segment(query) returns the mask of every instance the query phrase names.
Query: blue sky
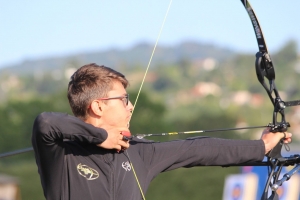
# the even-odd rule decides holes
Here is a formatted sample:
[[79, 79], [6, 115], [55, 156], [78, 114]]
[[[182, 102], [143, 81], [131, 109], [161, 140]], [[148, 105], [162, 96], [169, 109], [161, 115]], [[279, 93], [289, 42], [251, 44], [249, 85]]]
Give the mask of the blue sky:
[[[0, 2], [0, 67], [21, 62], [27, 59], [36, 59], [44, 57], [68, 55], [79, 52], [99, 50], [105, 50], [111, 48], [128, 48], [142, 41], [155, 43], [170, 0], [146, 0], [142, 1], [132, 0], [118, 0], [100, 1], [92, 0], [86, 1], [72, 0], [54, 0], [48, 1], [32, 0], [26, 1], [13, 0]], [[206, 43], [212, 43], [222, 47], [228, 47], [236, 50], [255, 54], [257, 50], [257, 44], [250, 20], [240, 0], [214, 0], [206, 1], [202, 0], [192, 1], [173, 0], [167, 19], [158, 44], [163, 45], [175, 45], [185, 40], [194, 40]], [[297, 22], [300, 18], [300, 1], [258, 0], [252, 0], [250, 2], [260, 22], [270, 53], [274, 52], [291, 39], [296, 40], [300, 47], [300, 27]]]

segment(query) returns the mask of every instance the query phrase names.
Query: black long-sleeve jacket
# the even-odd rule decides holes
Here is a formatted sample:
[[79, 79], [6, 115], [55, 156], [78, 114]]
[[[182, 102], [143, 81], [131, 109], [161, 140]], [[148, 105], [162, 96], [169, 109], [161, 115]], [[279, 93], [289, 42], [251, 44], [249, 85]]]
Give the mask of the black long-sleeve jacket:
[[135, 178], [129, 160], [131, 161], [143, 191], [145, 193], [152, 179], [161, 172], [167, 171], [182, 167], [187, 167], [211, 165], [226, 165], [254, 161], [261, 161], [264, 156], [265, 148], [262, 140], [231, 140], [211, 138], [203, 138], [171, 141], [169, 142], [154, 142], [146, 140], [140, 140], [136, 139], [130, 142], [131, 146], [124, 152], [117, 153], [116, 150], [106, 150], [95, 145], [101, 143], [107, 138], [107, 131], [88, 124], [77, 118], [66, 114], [56, 113], [42, 113], [36, 118], [33, 128], [32, 142], [43, 189], [47, 200], [97, 200], [101, 199], [106, 200], [141, 200], [142, 196]]

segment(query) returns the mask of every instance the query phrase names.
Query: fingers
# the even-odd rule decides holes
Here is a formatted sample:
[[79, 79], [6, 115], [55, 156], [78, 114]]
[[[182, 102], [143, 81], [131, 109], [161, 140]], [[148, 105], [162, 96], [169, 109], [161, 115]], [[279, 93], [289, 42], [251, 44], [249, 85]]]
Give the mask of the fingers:
[[264, 141], [265, 147], [265, 152], [267, 153], [277, 145], [280, 140], [281, 140], [286, 144], [292, 142], [292, 138], [291, 140], [292, 134], [288, 132], [270, 132], [270, 129], [265, 129], [262, 134], [261, 140], [262, 139]]
[[125, 149], [129, 148], [129, 138], [128, 136], [124, 136], [118, 131], [113, 131], [109, 133], [108, 132], [108, 136], [106, 140], [96, 146], [98, 146], [107, 149], [116, 149], [118, 152], [122, 150], [127, 150]]
[[127, 150], [125, 149], [129, 148], [130, 144], [129, 146], [129, 138], [120, 134], [118, 142], [118, 150]]
[[125, 137], [127, 136], [122, 136], [119, 142], [119, 146], [120, 145], [125, 148], [127, 149], [129, 146], [129, 138]]
[[125, 136], [123, 136], [122, 140], [126, 142], [129, 141], [129, 138]]
[[283, 136], [283, 138], [291, 138], [292, 137], [292, 133], [286, 132], [282, 132]]
[[292, 141], [291, 136], [292, 138], [292, 134], [288, 132], [282, 132], [283, 136], [282, 138], [283, 138], [284, 143], [291, 143]]

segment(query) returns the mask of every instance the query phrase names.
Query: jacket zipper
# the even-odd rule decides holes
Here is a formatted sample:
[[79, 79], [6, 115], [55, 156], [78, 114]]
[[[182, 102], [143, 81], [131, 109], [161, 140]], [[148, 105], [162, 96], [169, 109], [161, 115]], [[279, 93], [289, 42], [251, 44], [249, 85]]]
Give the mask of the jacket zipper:
[[111, 177], [110, 179], [111, 183], [110, 185], [112, 193], [110, 200], [111, 198], [111, 200], [115, 200], [115, 191], [114, 176], [114, 169], [113, 165], [111, 161], [107, 161], [110, 159], [108, 157], [108, 160], [106, 156], [107, 156], [109, 155], [104, 155], [104, 159], [106, 163], [110, 166], [111, 171], [110, 175], [111, 173]]

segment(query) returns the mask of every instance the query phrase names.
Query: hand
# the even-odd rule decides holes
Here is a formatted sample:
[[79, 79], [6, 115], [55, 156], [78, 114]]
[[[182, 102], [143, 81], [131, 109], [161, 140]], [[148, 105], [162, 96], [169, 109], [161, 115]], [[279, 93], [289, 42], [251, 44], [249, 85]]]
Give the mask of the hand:
[[265, 154], [266, 154], [276, 146], [281, 139], [283, 139], [283, 142], [286, 143], [286, 144], [291, 142], [292, 141], [291, 136], [292, 138], [292, 134], [288, 132], [275, 132], [277, 133], [270, 132], [270, 128], [265, 128], [263, 132], [261, 138], [263, 141], [265, 145]]
[[97, 145], [99, 147], [101, 147], [107, 149], [115, 149], [118, 151], [123, 150], [127, 150], [125, 149], [129, 148], [129, 141], [125, 141], [123, 138], [122, 132], [127, 131], [125, 132], [129, 132], [129, 131], [127, 127], [125, 128], [103, 128], [107, 131], [108, 135], [107, 139], [103, 142], [102, 143]]

